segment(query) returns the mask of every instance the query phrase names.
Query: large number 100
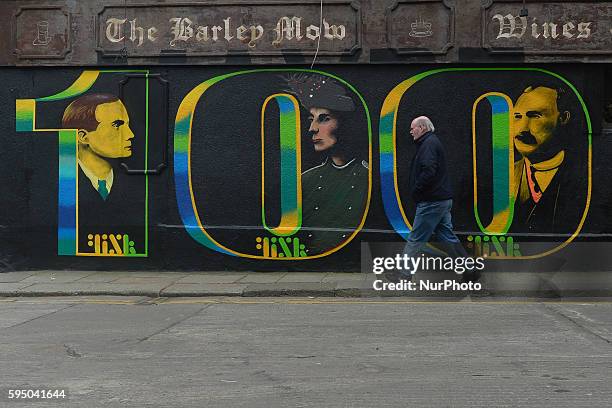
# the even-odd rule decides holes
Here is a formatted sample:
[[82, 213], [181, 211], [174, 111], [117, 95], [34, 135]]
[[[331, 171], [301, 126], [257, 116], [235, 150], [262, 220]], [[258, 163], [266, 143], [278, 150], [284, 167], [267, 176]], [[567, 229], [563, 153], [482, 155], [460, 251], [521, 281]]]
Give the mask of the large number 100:
[[[299, 104], [295, 97], [287, 93], [276, 93], [267, 97], [261, 107], [261, 227], [279, 240], [288, 239], [302, 228], [301, 141], [301, 121]], [[514, 154], [511, 123], [512, 100], [501, 92], [489, 92], [476, 99], [472, 109], [472, 150], [474, 185], [474, 217], [482, 233], [489, 235], [506, 234], [512, 223], [515, 195], [513, 183], [514, 177]], [[229, 255], [255, 259], [305, 259], [297, 255], [280, 258], [271, 256], [240, 253], [216, 241], [203, 226], [194, 197], [191, 176], [191, 145], [193, 120], [197, 104], [209, 89], [220, 82], [234, 77], [269, 72], [273, 73], [308, 72], [331, 77], [350, 89], [363, 106], [368, 125], [369, 162], [372, 158], [371, 128], [369, 112], [364, 100], [355, 88], [342, 79], [323, 72], [308, 70], [287, 70], [262, 69], [230, 73], [212, 78], [193, 88], [182, 101], [177, 111], [174, 132], [174, 172], [176, 195], [179, 212], [186, 230], [195, 241], [212, 250]], [[59, 175], [58, 254], [63, 255], [78, 255], [76, 248], [78, 223], [76, 187], [76, 131], [72, 129], [35, 129], [36, 102], [67, 99], [80, 95], [89, 89], [102, 71], [85, 71], [68, 89], [50, 97], [16, 100], [16, 131], [59, 131]], [[415, 83], [437, 74], [473, 71], [517, 71], [509, 68], [447, 68], [427, 71], [416, 75], [400, 83], [387, 95], [381, 110], [379, 126], [380, 172], [381, 194], [386, 215], [395, 231], [406, 240], [410, 232], [411, 226], [401, 201], [398, 186], [396, 140], [398, 112], [402, 98]], [[266, 219], [265, 182], [266, 178], [264, 147], [271, 143], [263, 127], [271, 104], [276, 104], [279, 113], [280, 173], [280, 220], [276, 226], [270, 225]], [[486, 220], [480, 214], [478, 191], [483, 178], [477, 178], [477, 144], [484, 140], [491, 146], [492, 177], [487, 177], [491, 182], [492, 217]], [[368, 200], [360, 225], [339, 245], [311, 258], [326, 256], [340, 249], [353, 239], [362, 227], [368, 212], [372, 182], [369, 174]], [[490, 109], [491, 131], [489, 135], [478, 134], [477, 111], [485, 103]], [[581, 96], [571, 84], [559, 75], [540, 69], [522, 68], [521, 71], [533, 71], [553, 76], [571, 88], [584, 109], [590, 135], [590, 121]], [[587, 206], [590, 195], [590, 153], [589, 149], [589, 172]], [[576, 236], [581, 227], [582, 221], [570, 239]]]

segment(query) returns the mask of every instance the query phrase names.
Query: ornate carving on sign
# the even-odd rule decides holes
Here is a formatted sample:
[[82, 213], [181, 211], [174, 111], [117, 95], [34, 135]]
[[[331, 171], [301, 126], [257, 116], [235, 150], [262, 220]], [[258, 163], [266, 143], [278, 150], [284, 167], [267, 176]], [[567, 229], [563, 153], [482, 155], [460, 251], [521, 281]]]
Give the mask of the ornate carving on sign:
[[70, 14], [60, 7], [50, 6], [34, 6], [30, 7], [20, 7], [14, 16], [13, 32], [14, 46], [15, 53], [22, 59], [33, 59], [42, 58], [44, 59], [55, 58], [63, 59], [70, 50]]
[[215, 56], [238, 55], [269, 56], [293, 54], [312, 55], [319, 49], [319, 55], [351, 55], [361, 47], [361, 17], [359, 4], [349, 1], [326, 1], [322, 18], [320, 18], [320, 1], [307, 0], [288, 4], [271, 1], [253, 3], [177, 4], [148, 4], [104, 7], [97, 17], [97, 50], [105, 56], [141, 57], [183, 54], [187, 56]]
[[583, 1], [547, 2], [531, 2], [527, 4], [528, 16], [520, 15], [521, 4], [515, 2], [503, 1], [486, 3], [482, 9], [482, 25], [483, 29], [482, 42], [484, 48], [492, 53], [557, 54], [612, 54], [612, 2], [598, 3]]
[[386, 17], [387, 21], [387, 42], [390, 48], [394, 49], [399, 54], [445, 54], [454, 44], [454, 7], [441, 0], [398, 0], [387, 9]]

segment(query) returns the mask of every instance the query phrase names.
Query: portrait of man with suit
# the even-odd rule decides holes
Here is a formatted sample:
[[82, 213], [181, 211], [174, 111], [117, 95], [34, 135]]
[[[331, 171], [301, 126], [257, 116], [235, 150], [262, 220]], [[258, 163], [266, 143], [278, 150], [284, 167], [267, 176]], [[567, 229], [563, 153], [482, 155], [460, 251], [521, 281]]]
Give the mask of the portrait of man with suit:
[[570, 126], [574, 119], [567, 89], [548, 85], [531, 85], [524, 90], [515, 102], [510, 124], [514, 135], [514, 144], [517, 160], [514, 165], [514, 189], [515, 199], [513, 231], [534, 234], [543, 233], [572, 234], [578, 226], [585, 208], [588, 177], [586, 170], [587, 157], [581, 154], [579, 146], [584, 136]]
[[138, 237], [144, 233], [144, 185], [140, 177], [129, 177], [117, 168], [118, 159], [132, 157], [132, 142], [135, 136], [130, 127], [130, 119], [126, 108], [119, 98], [110, 94], [95, 93], [82, 96], [68, 105], [64, 112], [62, 123], [63, 129], [77, 129], [78, 189], [78, 206], [79, 248], [81, 252], [90, 252], [91, 241], [88, 237], [97, 234], [122, 236], [126, 235], [138, 241]]
[[114, 180], [114, 171], [108, 159], [129, 157], [132, 155], [131, 140], [135, 137], [129, 126], [129, 116], [125, 107], [118, 97], [108, 94], [90, 94], [73, 101], [65, 110], [62, 121], [63, 128], [78, 129], [78, 161], [79, 167], [103, 200], [107, 200], [111, 192]]

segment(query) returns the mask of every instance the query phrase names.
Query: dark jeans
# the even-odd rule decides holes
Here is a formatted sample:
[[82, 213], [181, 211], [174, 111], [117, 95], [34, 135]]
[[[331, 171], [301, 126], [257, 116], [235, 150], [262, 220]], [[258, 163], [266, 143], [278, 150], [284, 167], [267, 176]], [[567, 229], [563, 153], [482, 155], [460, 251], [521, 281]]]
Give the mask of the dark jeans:
[[451, 257], [468, 257], [467, 253], [452, 230], [452, 221], [451, 217], [452, 199], [447, 200], [426, 202], [418, 202], [416, 209], [416, 213], [413, 224], [413, 228], [409, 235], [404, 251], [409, 257], [419, 256], [426, 244], [435, 235], [433, 242], [440, 243], [443, 250]]

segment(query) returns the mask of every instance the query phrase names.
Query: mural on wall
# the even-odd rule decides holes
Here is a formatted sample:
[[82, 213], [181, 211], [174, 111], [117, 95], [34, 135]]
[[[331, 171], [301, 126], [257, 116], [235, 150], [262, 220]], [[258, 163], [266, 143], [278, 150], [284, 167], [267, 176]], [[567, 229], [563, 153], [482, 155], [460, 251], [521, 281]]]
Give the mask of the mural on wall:
[[511, 118], [515, 148], [521, 157], [514, 163], [514, 178], [515, 204], [513, 229], [517, 231], [532, 231], [554, 233], [568, 233], [579, 224], [584, 209], [572, 203], [585, 195], [580, 182], [581, 163], [584, 159], [576, 149], [578, 134], [570, 132], [572, 121], [578, 120], [572, 117], [569, 90], [564, 87], [555, 87], [555, 85], [535, 84], [526, 88], [516, 101]]
[[354, 231], [361, 223], [369, 196], [369, 164], [360, 154], [358, 146], [359, 129], [350, 129], [356, 107], [355, 103], [343, 87], [331, 78], [318, 75], [303, 75], [289, 78], [290, 91], [298, 97], [302, 105], [309, 113], [308, 118], [309, 128], [306, 136], [312, 143], [312, 148], [324, 158], [323, 162], [304, 171], [302, 175], [303, 199], [303, 229], [306, 234], [306, 254], [311, 255], [323, 253], [339, 245], [346, 240], [348, 233]]
[[[129, 177], [120, 164], [131, 159], [131, 163], [146, 169], [148, 133], [148, 78], [140, 95], [132, 95], [128, 98], [137, 102], [128, 108], [117, 94], [127, 74], [141, 73], [148, 76], [148, 71], [85, 71], [68, 88], [54, 95], [32, 99], [17, 99], [16, 104], [16, 127], [18, 132], [57, 132], [59, 136], [58, 195], [58, 243], [57, 250], [59, 255], [98, 256], [147, 256], [148, 223], [147, 202], [148, 176]], [[137, 123], [130, 121], [134, 117], [146, 119]]]
[[[398, 170], [398, 161], [407, 160], [410, 156], [399, 157], [399, 135], [407, 133], [407, 119], [424, 114], [438, 120], [437, 129], [443, 135], [458, 137], [468, 129], [456, 126], [471, 116], [472, 149], [462, 149], [460, 154], [450, 151], [450, 168], [465, 168], [466, 156], [472, 158], [473, 201], [465, 188], [454, 201], [467, 209], [466, 199], [472, 202], [474, 211], [472, 221], [465, 218], [466, 212], [460, 211], [459, 218], [475, 233], [468, 236], [468, 246], [480, 254], [501, 258], [527, 258], [547, 255], [563, 247], [577, 236], [587, 215], [591, 192], [591, 124], [583, 99], [573, 85], [557, 74], [539, 69], [451, 68], [428, 71], [414, 76], [395, 87], [387, 97], [382, 109], [379, 129], [380, 135], [381, 186], [386, 214], [396, 231], [406, 239], [411, 229], [407, 212], [412, 211], [402, 190], [405, 172]], [[475, 101], [472, 107], [465, 105], [465, 99], [446, 100], [445, 118], [437, 112], [441, 95], [430, 90], [444, 89], [460, 77], [464, 85], [462, 95]], [[526, 248], [519, 245], [521, 241], [539, 242]], [[513, 84], [508, 84], [507, 72], [512, 71]], [[442, 140], [449, 145], [453, 140]]]
[[[225, 254], [257, 259], [301, 259], [325, 256], [338, 250], [350, 242], [363, 226], [371, 193], [371, 177], [368, 165], [371, 150], [369, 114], [362, 97], [345, 81], [324, 73], [283, 70], [254, 70], [234, 73], [215, 77], [197, 86], [183, 99], [176, 117], [174, 141], [174, 169], [177, 201], [183, 222], [192, 238], [206, 247]], [[227, 163], [240, 179], [233, 183], [217, 183], [228, 169], [210, 165], [219, 161]], [[241, 114], [240, 122], [227, 122], [227, 110]], [[226, 196], [242, 204], [233, 210], [223, 203]], [[244, 147], [239, 153], [223, 148], [234, 143]], [[207, 149], [194, 154], [198, 145], [206, 142]], [[202, 108], [198, 114], [195, 106], [201, 100]], [[245, 88], [249, 93], [235, 92]], [[244, 226], [238, 231], [232, 225]], [[252, 129], [260, 129], [259, 136]]]
[[[160, 121], [168, 113], [153, 111], [162, 101], [150, 80], [149, 71], [84, 71], [68, 88], [51, 96], [16, 100], [16, 125], [18, 132], [55, 132], [59, 135], [58, 186], [58, 255], [148, 257], [149, 253], [149, 171], [129, 172], [124, 169], [147, 169], [152, 150], [166, 147], [162, 134], [173, 131], [173, 191], [157, 192], [176, 196], [176, 219], [182, 235], [172, 238], [199, 244], [204, 252], [257, 260], [303, 260], [327, 257], [357, 240], [370, 211], [384, 211], [392, 229], [406, 240], [415, 206], [408, 197], [408, 167], [414, 151], [408, 125], [416, 116], [429, 115], [446, 149], [455, 184], [454, 220], [456, 228], [465, 233], [467, 246], [477, 254], [505, 258], [542, 257], [563, 247], [579, 234], [588, 212], [591, 195], [591, 122], [582, 96], [573, 84], [558, 74], [534, 68], [443, 68], [387, 79], [381, 92], [386, 95], [381, 106], [377, 145], [372, 139], [372, 126], [368, 105], [359, 90], [338, 75], [306, 69], [265, 69], [206, 75], [200, 81], [185, 78], [173, 113], [174, 128], [167, 129]], [[372, 165], [379, 167], [380, 180], [372, 180]], [[372, 164], [372, 151], [379, 149], [378, 161]], [[371, 209], [371, 201], [381, 199], [383, 205]], [[142, 81], [128, 81], [132, 75], [141, 75]], [[389, 230], [389, 225], [374, 225], [381, 230]]]

